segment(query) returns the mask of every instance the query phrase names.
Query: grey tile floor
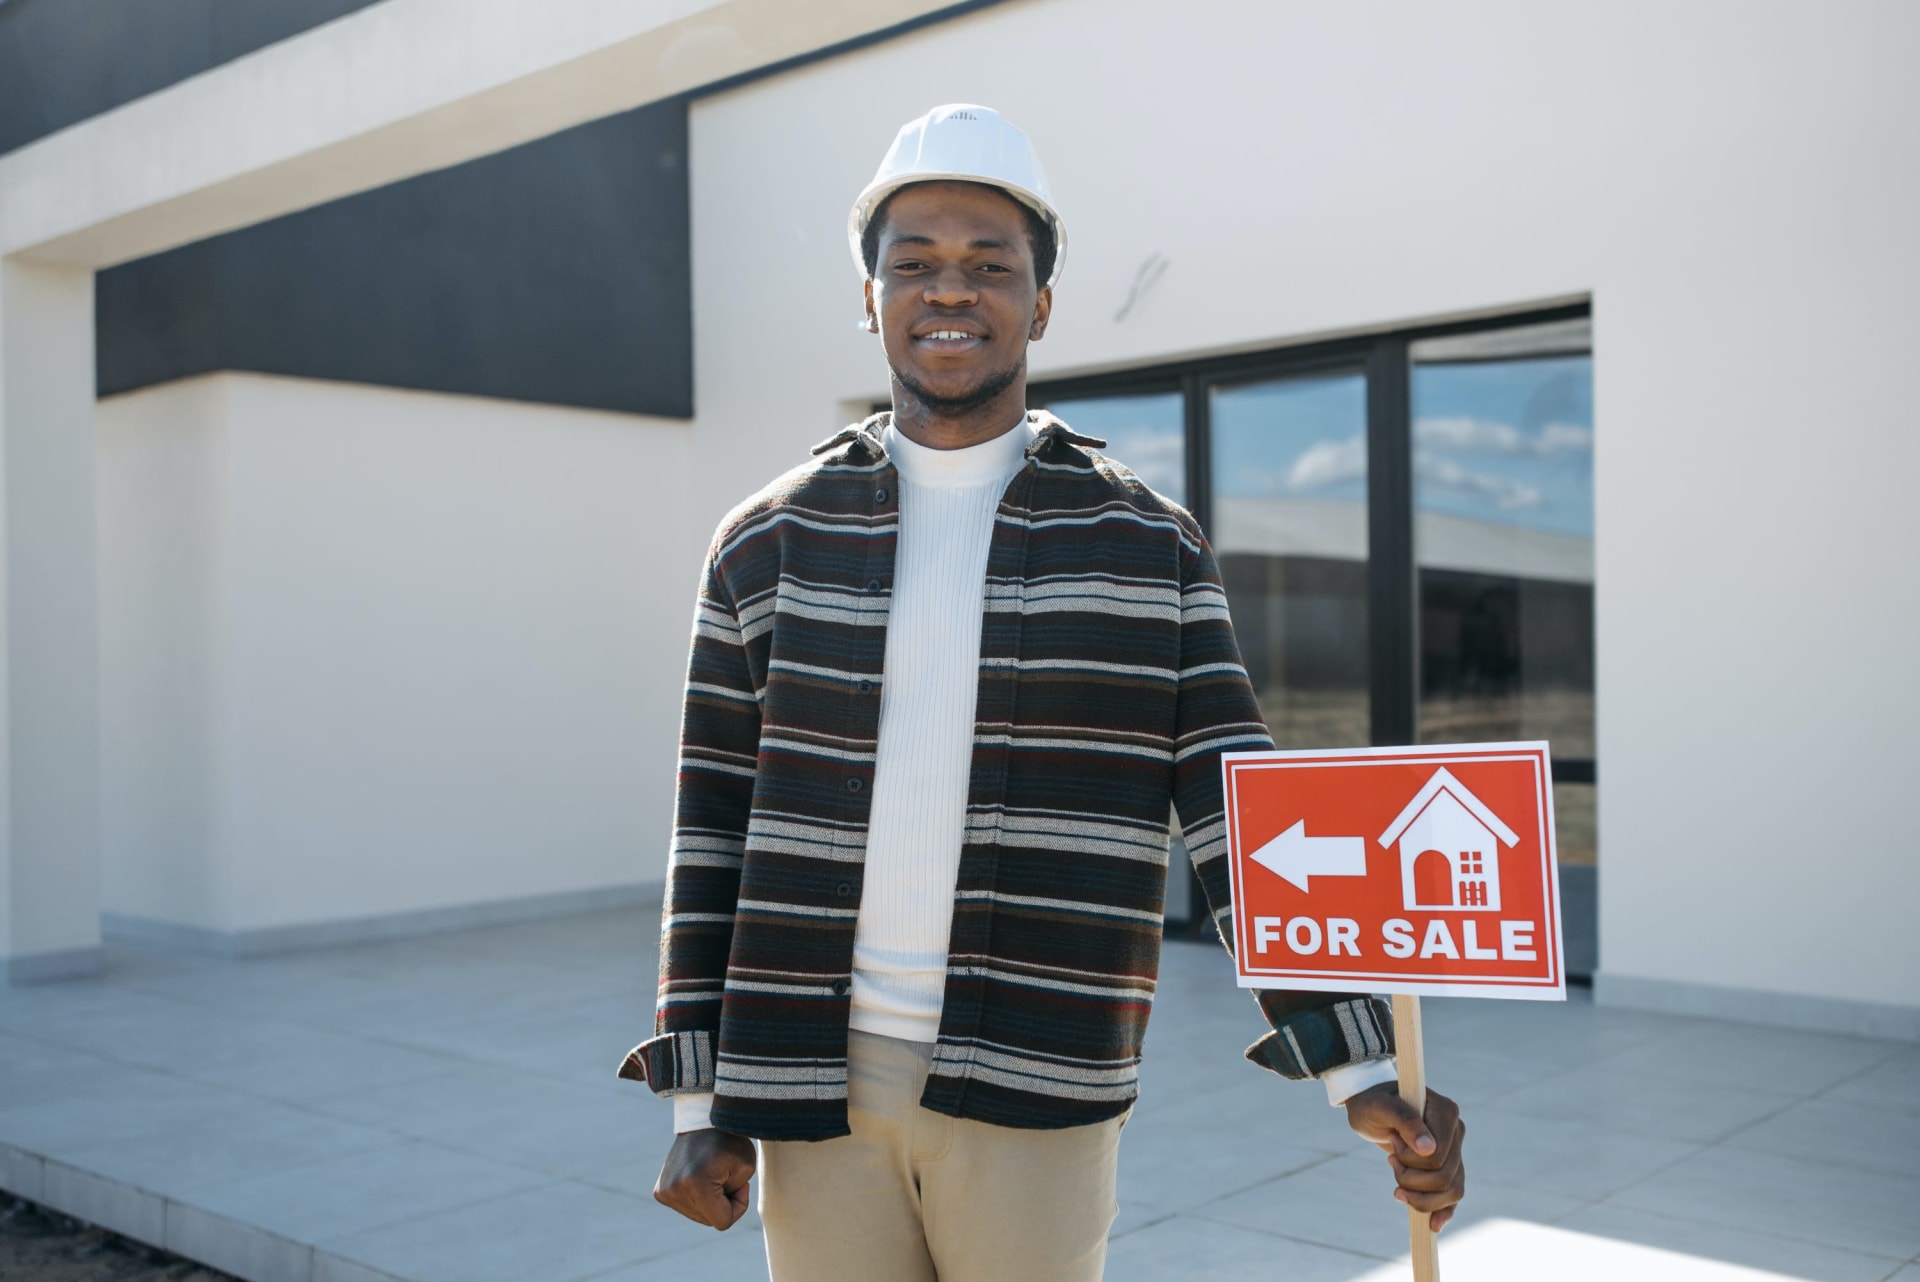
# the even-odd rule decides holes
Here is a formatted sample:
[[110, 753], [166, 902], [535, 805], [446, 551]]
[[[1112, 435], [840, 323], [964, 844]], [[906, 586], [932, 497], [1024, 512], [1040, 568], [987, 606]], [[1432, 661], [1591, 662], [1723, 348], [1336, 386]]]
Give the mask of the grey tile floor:
[[[650, 1026], [657, 915], [640, 909], [248, 962], [214, 962], [119, 949], [98, 981], [0, 991], [0, 1187], [258, 1282], [568, 1282], [745, 1281], [766, 1276], [756, 1218], [723, 1235], [675, 1219], [647, 1196], [671, 1131], [669, 1108], [612, 1075], [620, 1054]], [[1578, 991], [1567, 1004], [1430, 1001], [1429, 1070], [1436, 1087], [1460, 1099], [1469, 1125], [1470, 1199], [1441, 1241], [1449, 1278], [1920, 1281], [1920, 1048], [1596, 1008]], [[1169, 944], [1139, 1105], [1123, 1136], [1120, 1201], [1107, 1270], [1111, 1282], [1285, 1276], [1292, 1282], [1404, 1279], [1405, 1220], [1381, 1157], [1353, 1140], [1316, 1085], [1283, 1083], [1240, 1060], [1258, 1020], [1215, 945]]]

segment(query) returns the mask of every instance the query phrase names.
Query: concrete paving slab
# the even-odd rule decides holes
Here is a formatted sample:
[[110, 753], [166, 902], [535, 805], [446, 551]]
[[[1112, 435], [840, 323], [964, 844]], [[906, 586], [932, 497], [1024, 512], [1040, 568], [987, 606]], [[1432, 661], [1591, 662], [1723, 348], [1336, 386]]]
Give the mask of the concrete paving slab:
[[1735, 1229], [1607, 1203], [1585, 1206], [1559, 1222], [1560, 1227], [1599, 1237], [1656, 1247], [1698, 1258], [1706, 1258], [1781, 1273], [1806, 1282], [1879, 1282], [1902, 1262], [1887, 1257], [1745, 1229]]
[[1611, 1200], [1618, 1205], [1734, 1228], [1789, 1237], [1899, 1259], [1911, 1259], [1920, 1249], [1920, 1180], [1715, 1146], [1701, 1151], [1617, 1193]]
[[1603, 1065], [1558, 1074], [1498, 1097], [1500, 1109], [1545, 1119], [1572, 1118], [1635, 1134], [1704, 1143], [1714, 1142], [1794, 1107], [1801, 1102], [1798, 1096], [1710, 1082], [1643, 1078], [1620, 1073]]
[[715, 1231], [664, 1212], [659, 1206], [581, 1184], [558, 1182], [385, 1228], [322, 1243], [327, 1252], [418, 1282], [472, 1282], [476, 1279], [499, 1279], [514, 1282], [572, 1282], [706, 1243]]
[[194, 1203], [207, 1211], [296, 1241], [320, 1242], [377, 1229], [496, 1198], [551, 1182], [543, 1173], [418, 1142], [397, 1141], [387, 1146], [322, 1160], [291, 1169], [209, 1185], [196, 1191]]
[[1176, 1278], [1186, 1282], [1245, 1282], [1253, 1278], [1285, 1278], [1289, 1282], [1347, 1282], [1366, 1273], [1379, 1264], [1377, 1259], [1180, 1214], [1111, 1241], [1105, 1273], [1106, 1282], [1162, 1282]]
[[[1192, 1213], [1200, 1217], [1362, 1255], [1391, 1258], [1408, 1250], [1408, 1218], [1405, 1206], [1393, 1198], [1394, 1183], [1384, 1155], [1375, 1150], [1330, 1161], [1210, 1203]], [[1501, 1187], [1475, 1179], [1457, 1217], [1442, 1232], [1442, 1242], [1450, 1241], [1476, 1222], [1501, 1217], [1548, 1223], [1558, 1222], [1589, 1204], [1536, 1190]]]
[[1315, 1148], [1246, 1145], [1200, 1140], [1178, 1126], [1155, 1127], [1151, 1117], [1130, 1120], [1121, 1140], [1118, 1193], [1121, 1199], [1181, 1212], [1251, 1187], [1331, 1159], [1326, 1151]]
[[[1496, 1218], [1468, 1229], [1442, 1248], [1442, 1273], [1449, 1278], [1468, 1278], [1475, 1282], [1537, 1282], [1548, 1277], [1554, 1282], [1619, 1282], [1623, 1279], [1648, 1279], [1660, 1282], [1804, 1282], [1786, 1274], [1668, 1250], [1644, 1244], [1579, 1233], [1566, 1228]], [[1402, 1259], [1368, 1272], [1353, 1282], [1406, 1282], [1410, 1266]]]
[[136, 1135], [114, 1135], [67, 1149], [64, 1160], [114, 1180], [179, 1197], [211, 1185], [293, 1169], [336, 1156], [385, 1147], [394, 1137], [383, 1130], [344, 1122], [273, 1102], [236, 1097], [216, 1115], [144, 1130]]
[[1642, 1077], [1653, 1080], [1716, 1081], [1736, 1087], [1805, 1095], [1827, 1090], [1890, 1059], [1904, 1049], [1890, 1043], [1832, 1035], [1813, 1035], [1791, 1030], [1697, 1019], [1685, 1022], [1686, 1035], [1653, 1041], [1603, 1061], [1608, 1069], [1624, 1077]]
[[1725, 1140], [1729, 1147], [1885, 1173], [1920, 1181], [1920, 1113], [1822, 1098], [1799, 1104], [1737, 1132]]
[[10, 1106], [0, 1108], [0, 1141], [52, 1157], [63, 1157], [73, 1152], [123, 1140], [131, 1141], [160, 1130], [189, 1129], [200, 1124], [215, 1124], [247, 1099], [237, 1093], [126, 1065], [122, 1074], [98, 1078], [95, 1089], [51, 1102], [16, 1102], [1, 1094]]
[[636, 1140], [660, 1112], [671, 1112], [642, 1088], [623, 1093], [596, 1089], [486, 1065], [468, 1065], [444, 1074], [313, 1100], [311, 1108], [331, 1115], [558, 1176], [574, 1175], [605, 1169], [633, 1156]]
[[1830, 1088], [1823, 1097], [1837, 1101], [1889, 1107], [1911, 1112], [1920, 1112], [1920, 1050], [1903, 1050]]
[[1463, 1116], [1469, 1125], [1468, 1154], [1470, 1177], [1476, 1184], [1491, 1183], [1545, 1192], [1580, 1200], [1593, 1200], [1615, 1193], [1701, 1150], [1699, 1145], [1687, 1141], [1645, 1136], [1574, 1118], [1549, 1119], [1485, 1109], [1469, 1117], [1463, 1105]]
[[723, 1232], [707, 1230], [714, 1240], [701, 1245], [595, 1276], [589, 1282], [716, 1282], [767, 1282], [768, 1268], [764, 1239], [757, 1229], [747, 1234], [744, 1221]]

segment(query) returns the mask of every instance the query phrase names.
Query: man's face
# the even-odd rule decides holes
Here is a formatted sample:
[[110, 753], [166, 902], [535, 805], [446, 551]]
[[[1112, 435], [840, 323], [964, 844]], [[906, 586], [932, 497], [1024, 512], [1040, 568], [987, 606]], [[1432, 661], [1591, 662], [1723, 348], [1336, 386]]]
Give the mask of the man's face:
[[966, 182], [927, 182], [904, 187], [886, 207], [873, 278], [866, 283], [866, 305], [870, 324], [877, 325], [890, 367], [906, 389], [936, 411], [961, 412], [987, 404], [1024, 373], [1026, 343], [1042, 337], [1050, 310], [1051, 288], [1037, 285], [1026, 216], [1018, 202], [992, 187]]

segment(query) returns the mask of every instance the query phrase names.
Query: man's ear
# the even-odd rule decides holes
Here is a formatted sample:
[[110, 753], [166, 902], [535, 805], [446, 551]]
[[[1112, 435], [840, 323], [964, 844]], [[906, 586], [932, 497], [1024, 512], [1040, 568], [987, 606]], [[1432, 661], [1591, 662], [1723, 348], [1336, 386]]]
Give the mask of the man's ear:
[[879, 323], [874, 295], [874, 279], [870, 276], [866, 279], [863, 289], [866, 320], [866, 327], [869, 333], [879, 334]]
[[1038, 341], [1043, 338], [1049, 321], [1053, 295], [1051, 285], [1043, 285], [1037, 291], [1034, 316], [1029, 332], [1029, 341]]

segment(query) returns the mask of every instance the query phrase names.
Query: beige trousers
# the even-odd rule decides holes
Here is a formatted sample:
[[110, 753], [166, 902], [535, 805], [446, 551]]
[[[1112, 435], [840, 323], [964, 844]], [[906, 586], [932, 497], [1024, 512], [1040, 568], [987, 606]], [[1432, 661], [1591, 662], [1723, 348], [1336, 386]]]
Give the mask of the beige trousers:
[[1107, 1235], [1116, 1214], [1117, 1145], [1123, 1119], [1059, 1130], [1012, 1129], [951, 1117], [919, 1107], [933, 1047], [854, 1031], [849, 1036], [849, 1135], [822, 1142], [763, 1142], [760, 1147], [760, 1201], [772, 1282], [1098, 1282], [1104, 1269]]

